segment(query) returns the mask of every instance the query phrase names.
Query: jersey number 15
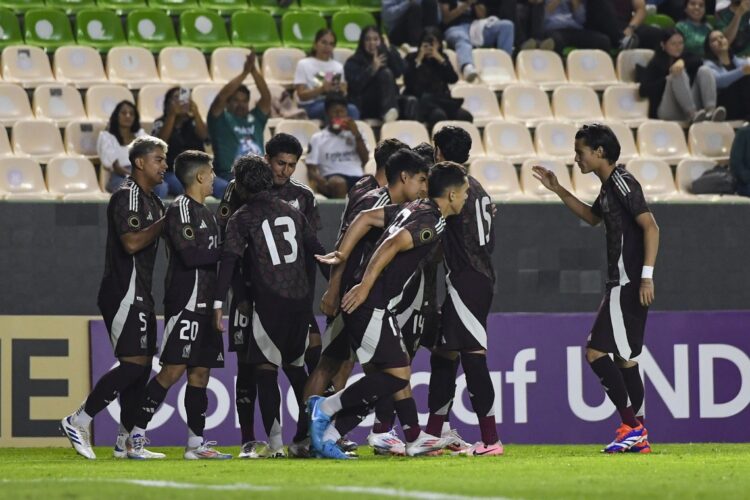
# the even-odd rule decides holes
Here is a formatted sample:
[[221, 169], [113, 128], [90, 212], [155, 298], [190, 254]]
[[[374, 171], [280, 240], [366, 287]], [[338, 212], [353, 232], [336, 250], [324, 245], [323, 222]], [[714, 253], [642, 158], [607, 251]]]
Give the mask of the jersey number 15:
[[491, 214], [492, 206], [491, 201], [489, 197], [483, 197], [477, 199], [475, 203], [475, 209], [477, 226], [480, 246], [486, 246], [490, 241], [491, 228], [492, 218]]

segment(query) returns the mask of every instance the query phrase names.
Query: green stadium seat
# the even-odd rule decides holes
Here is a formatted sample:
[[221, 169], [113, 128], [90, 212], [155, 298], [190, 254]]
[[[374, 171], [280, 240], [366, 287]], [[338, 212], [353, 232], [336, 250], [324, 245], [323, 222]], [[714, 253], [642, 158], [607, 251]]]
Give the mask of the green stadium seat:
[[134, 10], [147, 7], [146, 0], [97, 0], [97, 7], [114, 10], [116, 14], [120, 16], [125, 15]]
[[24, 37], [28, 45], [37, 46], [50, 53], [60, 46], [76, 44], [68, 17], [62, 10], [45, 8], [43, 9], [33, 9], [26, 12], [25, 17], [25, 32]]
[[362, 28], [370, 25], [377, 26], [376, 20], [372, 14], [365, 11], [353, 9], [338, 11], [332, 16], [331, 26], [337, 38], [337, 47], [356, 49], [360, 36]]
[[256, 52], [263, 53], [267, 48], [278, 47], [282, 45], [274, 18], [269, 12], [261, 10], [253, 9], [234, 13], [231, 18], [231, 30], [232, 44], [237, 46], [248, 47], [253, 47]]
[[249, 7], [248, 0], [200, 0], [200, 5], [202, 8], [214, 10], [221, 16], [228, 16], [235, 12], [246, 9]]
[[348, 0], [301, 0], [301, 8], [304, 10], [318, 12], [325, 16], [331, 16], [336, 12], [349, 7], [349, 3]]
[[381, 12], [381, 0], [350, 0], [350, 7], [365, 10], [369, 12]]
[[121, 21], [119, 17], [113, 10], [101, 8], [87, 8], [79, 11], [76, 16], [76, 37], [80, 44], [90, 46], [96, 49], [101, 53], [105, 53], [113, 47], [127, 44]]
[[170, 16], [178, 15], [187, 10], [199, 7], [198, 0], [148, 0], [148, 6], [151, 8], [164, 10]]
[[282, 17], [281, 28], [281, 33], [284, 47], [297, 48], [307, 51], [310, 50], [314, 42], [314, 38], [317, 31], [328, 27], [324, 17], [319, 13], [307, 11], [300, 11], [298, 12], [288, 12]]
[[12, 10], [17, 14], [24, 14], [27, 10], [35, 8], [42, 8], [46, 6], [44, 0], [2, 0], [2, 7]]
[[146, 48], [155, 53], [159, 52], [164, 47], [179, 45], [171, 19], [164, 10], [154, 9], [138, 9], [130, 12], [127, 17], [127, 33], [129, 44]]
[[46, 6], [49, 8], [56, 8], [64, 10], [67, 15], [72, 15], [80, 9], [97, 6], [95, 0], [46, 0]]
[[14, 12], [6, 8], [0, 8], [0, 49], [9, 45], [23, 45], [24, 41], [18, 19]]
[[278, 0], [249, 0], [252, 7], [258, 9], [262, 9], [267, 11], [274, 16], [283, 16], [286, 12], [298, 10], [300, 9], [298, 0], [292, 0], [291, 4], [287, 7], [280, 7], [278, 4]]
[[224, 46], [229, 46], [230, 43], [223, 18], [219, 14], [214, 11], [205, 9], [192, 9], [184, 12], [180, 15], [180, 38], [182, 45], [197, 48], [206, 53], [210, 53], [215, 49]]
[[663, 14], [650, 14], [645, 18], [644, 24], [659, 27], [665, 29], [674, 28], [675, 22], [670, 16]]

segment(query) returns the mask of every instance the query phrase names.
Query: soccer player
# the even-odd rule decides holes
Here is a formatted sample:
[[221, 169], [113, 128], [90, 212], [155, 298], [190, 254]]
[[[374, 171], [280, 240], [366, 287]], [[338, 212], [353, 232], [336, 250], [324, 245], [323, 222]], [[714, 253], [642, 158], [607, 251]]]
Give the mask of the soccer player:
[[[90, 424], [94, 417], [119, 395], [121, 407], [120, 427], [114, 451], [115, 458], [126, 458], [129, 432], [133, 427], [140, 400], [151, 371], [151, 359], [156, 350], [156, 322], [154, 312], [154, 302], [151, 291], [154, 264], [160, 236], [164, 225], [164, 206], [153, 189], [163, 181], [167, 167], [166, 162], [167, 144], [160, 139], [149, 136], [136, 138], [130, 147], [129, 159], [133, 169], [132, 173], [110, 199], [107, 211], [108, 226], [105, 269], [98, 296], [98, 304], [109, 333], [115, 356], [119, 361], [118, 365], [100, 378], [82, 406], [61, 421], [62, 428], [76, 452], [89, 459], [96, 458], [90, 442]], [[164, 454], [148, 452], [150, 458], [163, 458]]]
[[210, 155], [200, 151], [190, 150], [178, 154], [174, 164], [175, 174], [185, 190], [185, 194], [178, 196], [166, 212], [164, 233], [167, 242], [169, 262], [165, 286], [165, 328], [160, 352], [161, 370], [148, 384], [131, 435], [133, 446], [128, 452], [128, 458], [139, 459], [150, 458], [143, 453], [146, 427], [166, 397], [169, 389], [187, 372], [187, 384], [184, 401], [188, 428], [187, 445], [184, 454], [184, 459], [228, 459], [232, 456], [211, 448], [216, 443], [204, 441], [205, 414], [208, 406], [207, 386], [211, 368], [222, 368], [224, 364], [222, 337], [213, 329], [211, 307], [216, 280], [216, 268], [220, 253], [220, 239], [219, 228], [213, 213], [205, 204], [205, 198], [213, 193], [214, 173]]
[[575, 135], [576, 162], [582, 173], [593, 172], [602, 182], [601, 191], [592, 206], [585, 204], [560, 185], [554, 173], [540, 166], [533, 167], [534, 175], [548, 189], [557, 194], [568, 208], [581, 219], [593, 226], [604, 220], [606, 232], [608, 275], [605, 294], [588, 338], [586, 358], [619, 413], [622, 423], [616, 432], [615, 438], [603, 451], [609, 453], [630, 451], [644, 453], [651, 452], [647, 431], [643, 423], [643, 409], [644, 389], [637, 362], [633, 360], [642, 351], [647, 312], [654, 299], [653, 272], [659, 246], [659, 229], [645, 199], [639, 182], [621, 165], [616, 164], [620, 154], [620, 146], [615, 135], [609, 127], [600, 124], [584, 125]]
[[[246, 192], [246, 203], [229, 218], [221, 260], [219, 279], [214, 302], [215, 328], [223, 330], [221, 321], [223, 302], [229, 288], [237, 260], [243, 258], [243, 277], [250, 282], [253, 305], [251, 335], [248, 339], [247, 360], [254, 368], [260, 407], [265, 429], [269, 439], [268, 457], [284, 457], [279, 408], [281, 397], [277, 383], [278, 367], [303, 367], [308, 338], [310, 306], [310, 286], [306, 256], [322, 249], [314, 231], [300, 211], [270, 193], [273, 183], [273, 173], [264, 160], [258, 156], [249, 155], [236, 160], [247, 165], [236, 170], [236, 186]], [[306, 420], [303, 415], [298, 421], [297, 435], [306, 435]], [[301, 411], [305, 407], [298, 392]]]
[[[486, 360], [487, 344], [486, 322], [492, 301], [495, 277], [492, 261], [494, 242], [493, 222], [494, 212], [491, 199], [476, 179], [469, 176], [468, 198], [459, 216], [448, 219], [442, 242], [446, 272], [446, 298], [442, 306], [440, 331], [432, 330], [422, 338], [424, 343], [431, 351], [431, 374], [428, 399], [430, 414], [426, 431], [445, 438], [452, 437], [456, 452], [480, 456], [502, 455], [504, 450], [497, 433], [494, 411], [495, 394]], [[443, 428], [455, 394], [455, 376], [459, 359], [463, 367], [471, 403], [478, 418], [482, 440], [469, 447], [453, 430]], [[449, 126], [438, 131], [434, 136], [436, 158], [450, 157], [463, 162], [468, 160], [471, 143], [471, 136], [461, 128]]]
[[371, 257], [360, 265], [355, 279], [357, 283], [345, 295], [340, 303], [351, 346], [367, 374], [352, 385], [328, 398], [313, 396], [308, 401], [312, 447], [324, 458], [348, 459], [335, 444], [338, 438], [355, 427], [378, 399], [391, 395], [406, 438], [406, 454], [412, 456], [426, 454], [444, 447], [444, 441], [420, 430], [415, 402], [411, 394], [409, 359], [395, 318], [390, 309], [410, 277], [439, 242], [445, 226], [445, 219], [461, 212], [468, 187], [465, 169], [457, 164], [446, 162], [435, 165], [430, 171], [428, 193], [429, 199], [415, 201], [403, 207], [392, 205], [360, 213], [345, 235], [337, 252], [321, 257], [322, 261], [335, 265], [331, 279], [332, 283], [339, 278], [343, 262], [350, 258], [357, 243], [374, 227], [387, 228], [378, 241]]

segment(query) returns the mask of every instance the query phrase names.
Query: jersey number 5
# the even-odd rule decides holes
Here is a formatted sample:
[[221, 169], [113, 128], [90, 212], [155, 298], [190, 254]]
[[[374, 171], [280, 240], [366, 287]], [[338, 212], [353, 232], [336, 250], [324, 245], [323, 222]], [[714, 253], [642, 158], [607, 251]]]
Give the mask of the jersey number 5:
[[483, 197], [477, 199], [475, 203], [475, 209], [479, 241], [479, 246], [484, 246], [489, 243], [490, 239], [492, 218], [491, 215], [491, 201], [489, 197]]
[[[274, 227], [286, 226], [286, 230], [283, 233], [284, 240], [288, 242], [291, 248], [291, 252], [283, 256], [284, 263], [292, 263], [296, 261], [298, 252], [298, 248], [296, 240], [296, 232], [293, 220], [287, 216], [279, 217], [274, 220]], [[261, 227], [264, 234], [267, 246], [274, 266], [281, 264], [281, 260], [271, 228], [270, 224], [268, 220], [264, 220]]]

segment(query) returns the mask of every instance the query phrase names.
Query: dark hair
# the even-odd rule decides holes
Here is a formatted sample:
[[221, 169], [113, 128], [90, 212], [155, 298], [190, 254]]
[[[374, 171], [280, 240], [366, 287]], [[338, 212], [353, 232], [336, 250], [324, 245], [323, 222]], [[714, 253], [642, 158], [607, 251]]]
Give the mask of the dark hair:
[[271, 169], [261, 156], [254, 155], [243, 155], [236, 159], [233, 165], [233, 169], [235, 173], [236, 186], [241, 187], [241, 191], [248, 195], [255, 194], [264, 191], [270, 190], [273, 184], [273, 175]]
[[423, 31], [419, 41], [420, 46], [424, 43], [432, 43], [433, 41], [437, 41], [439, 46], [439, 50], [442, 54], [443, 49], [442, 46], [443, 39], [442, 36], [442, 32], [438, 29], [434, 27], [426, 27]]
[[411, 176], [421, 173], [428, 174], [430, 165], [419, 154], [409, 149], [401, 149], [394, 152], [387, 161], [385, 167], [386, 177], [389, 185], [398, 181], [401, 173], [405, 172]]
[[123, 100], [116, 105], [109, 119], [106, 131], [116, 137], [120, 145], [125, 145], [119, 129], [118, 116], [123, 106], [129, 106], [133, 108], [135, 118], [130, 130], [130, 131], [134, 133], [141, 129], [140, 116], [137, 108], [134, 103], [127, 100]]
[[679, 31], [674, 28], [666, 28], [662, 30], [662, 35], [660, 39], [660, 44], [656, 47], [655, 54], [657, 57], [661, 54], [671, 57], [663, 50], [662, 44], [664, 44], [671, 38], [676, 35], [678, 35], [684, 39], [684, 35]]
[[169, 89], [167, 91], [164, 96], [163, 105], [163, 116], [166, 117], [169, 107], [169, 101], [174, 93], [175, 93], [180, 91], [180, 87], [176, 86]]
[[235, 93], [239, 92], [244, 93], [249, 99], [251, 94], [251, 93], [249, 88], [244, 84], [241, 84], [235, 91]]
[[433, 141], [436, 147], [440, 149], [443, 157], [446, 161], [450, 161], [462, 164], [468, 160], [472, 144], [472, 140], [470, 134], [462, 128], [454, 126], [445, 126], [433, 135]]
[[426, 142], [423, 142], [411, 149], [417, 153], [425, 159], [428, 163], [433, 164], [434, 162], [434, 147], [430, 144]]
[[381, 170], [386, 168], [386, 164], [389, 158], [396, 152], [402, 149], [407, 149], [410, 147], [398, 139], [394, 138], [383, 139], [375, 148], [374, 155], [377, 170]]
[[437, 198], [445, 195], [449, 188], [461, 186], [467, 181], [467, 170], [462, 166], [456, 163], [448, 161], [444, 161], [434, 165], [429, 171], [428, 184], [428, 196], [431, 198]]
[[144, 135], [139, 137], [138, 137], [133, 141], [129, 147], [129, 160], [131, 165], [135, 166], [136, 159], [143, 157], [157, 149], [162, 149], [165, 154], [167, 153], [168, 149], [167, 143], [156, 137], [148, 135]]
[[328, 112], [330, 108], [336, 105], [344, 106], [348, 110], [347, 106], [348, 102], [346, 98], [342, 93], [338, 92], [332, 92], [326, 95], [324, 103], [324, 108], [325, 112]]
[[316, 57], [315, 46], [320, 39], [329, 34], [333, 37], [334, 41], [334, 47], [337, 43], [337, 38], [335, 33], [332, 29], [328, 28], [320, 28], [316, 33], [314, 39], [313, 45], [310, 52], [310, 56]]
[[382, 38], [377, 27], [373, 25], [369, 25], [362, 28], [355, 54], [370, 59], [374, 58], [370, 54], [366, 52], [364, 47], [366, 36], [371, 32], [375, 32], [381, 39], [382, 44]]
[[610, 127], [602, 124], [595, 123], [590, 125], [583, 125], [576, 133], [575, 140], [582, 140], [590, 149], [595, 150], [601, 147], [604, 152], [604, 157], [612, 164], [616, 163], [620, 156], [621, 148], [618, 139]]
[[179, 154], [174, 161], [174, 173], [182, 185], [186, 188], [194, 182], [199, 169], [206, 166], [211, 166], [212, 158], [210, 155], [202, 151], [194, 150], [186, 150]]
[[[688, 19], [687, 14], [683, 11], [687, 8], [687, 4], [688, 4], [690, 0], [684, 0], [683, 5], [683, 10], [682, 19]], [[706, 6], [706, 2], [707, 1], [703, 0], [704, 4], [704, 14], [700, 21], [702, 23], [706, 23], [706, 19], [707, 15], [706, 13], [707, 9]]]
[[276, 133], [265, 145], [265, 151], [269, 158], [271, 158], [283, 153], [295, 155], [299, 159], [303, 152], [303, 149], [298, 139], [290, 134], [282, 133]]
[[[716, 29], [712, 29], [705, 38], [703, 47], [704, 49], [704, 59], [719, 63], [718, 62], [718, 55], [713, 52], [710, 45], [710, 41], [711, 35], [715, 32], [724, 33], [720, 30]], [[731, 47], [730, 43], [728, 49], [730, 60], [734, 59], [734, 53]]]

